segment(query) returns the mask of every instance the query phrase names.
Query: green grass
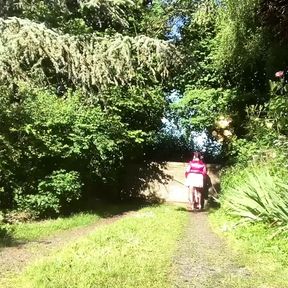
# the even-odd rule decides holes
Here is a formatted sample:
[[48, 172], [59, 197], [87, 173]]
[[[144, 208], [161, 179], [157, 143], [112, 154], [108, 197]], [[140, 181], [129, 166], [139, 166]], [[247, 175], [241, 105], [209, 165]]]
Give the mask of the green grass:
[[[85, 212], [76, 213], [70, 216], [64, 217], [59, 217], [55, 219], [51, 219], [39, 221], [25, 222], [21, 223], [9, 224], [2, 225], [2, 235], [0, 232], [0, 247], [12, 245], [20, 241], [31, 241], [36, 240], [50, 236], [52, 236], [62, 231], [68, 230], [70, 229], [89, 225], [103, 218], [110, 217], [126, 211], [132, 210], [139, 207], [135, 204], [118, 204], [120, 205], [103, 203], [95, 203], [92, 212]], [[3, 230], [5, 227], [5, 231]], [[7, 233], [3, 232], [7, 231]]]
[[[243, 222], [239, 226], [239, 218], [235, 218], [228, 216], [221, 210], [210, 214], [209, 218], [212, 225], [217, 234], [226, 238], [230, 246], [239, 256], [239, 262], [246, 266], [252, 275], [242, 280], [242, 283], [239, 283], [239, 287], [266, 288], [283, 288], [287, 287], [288, 279], [288, 234], [277, 234], [277, 230], [268, 226], [267, 224], [259, 222], [257, 223], [248, 223]], [[275, 238], [271, 236], [276, 235]]]
[[91, 213], [78, 213], [68, 217], [38, 221], [10, 224], [6, 224], [1, 226], [0, 241], [0, 247], [10, 246], [23, 241], [27, 242], [40, 239], [45, 237], [52, 236], [62, 231], [83, 226], [86, 226], [101, 219], [99, 215]]
[[115, 287], [120, 288], [170, 287], [168, 272], [171, 266], [172, 256], [176, 248], [177, 242], [188, 219], [188, 214], [175, 206], [164, 205], [157, 207], [145, 208], [126, 218], [120, 220], [110, 225], [99, 227], [96, 232], [73, 244], [57, 252], [49, 258], [45, 258], [27, 269], [24, 273], [15, 279], [4, 287], [38, 288], [45, 287], [61, 288], [67, 287], [72, 288], [107, 287], [111, 288]]
[[36, 222], [15, 224], [12, 225], [13, 237], [14, 239], [29, 240], [27, 241], [36, 240], [45, 237], [53, 235], [61, 231], [68, 230], [74, 228], [88, 225], [100, 219], [101, 217], [95, 214], [89, 213], [79, 213], [69, 217], [53, 219]]

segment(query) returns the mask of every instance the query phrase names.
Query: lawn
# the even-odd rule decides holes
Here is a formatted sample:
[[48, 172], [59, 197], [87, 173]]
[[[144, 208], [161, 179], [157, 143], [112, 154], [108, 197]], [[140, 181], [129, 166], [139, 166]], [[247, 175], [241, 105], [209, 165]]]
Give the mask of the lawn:
[[7, 246], [11, 245], [11, 244], [24, 241], [25, 242], [36, 240], [50, 236], [52, 236], [63, 231], [79, 227], [83, 227], [96, 222], [101, 219], [113, 216], [129, 210], [139, 208], [134, 204], [121, 204], [121, 205], [102, 203], [97, 203], [95, 207], [89, 212], [82, 212], [73, 214], [69, 216], [63, 217], [59, 217], [55, 219], [50, 219], [39, 221], [23, 222], [21, 223], [7, 224], [1, 227], [6, 229], [7, 233], [0, 233], [0, 247]]
[[43, 259], [29, 267], [22, 275], [7, 282], [4, 287], [39, 288], [43, 287], [64, 288], [79, 288], [114, 287], [137, 288], [170, 287], [168, 274], [171, 267], [172, 257], [177, 245], [177, 241], [181, 236], [189, 214], [179, 207], [164, 205], [155, 207], [144, 208], [112, 224], [100, 227], [92, 234], [58, 251], [49, 257]]
[[264, 288], [283, 288], [287, 287], [288, 279], [288, 234], [277, 234], [278, 230], [263, 223], [257, 223], [239, 222], [239, 219], [228, 216], [220, 209], [220, 210], [210, 214], [209, 218], [215, 231], [220, 237], [224, 237], [231, 248], [235, 251], [239, 258], [239, 262], [249, 269], [251, 276], [244, 280], [247, 282], [247, 287]]

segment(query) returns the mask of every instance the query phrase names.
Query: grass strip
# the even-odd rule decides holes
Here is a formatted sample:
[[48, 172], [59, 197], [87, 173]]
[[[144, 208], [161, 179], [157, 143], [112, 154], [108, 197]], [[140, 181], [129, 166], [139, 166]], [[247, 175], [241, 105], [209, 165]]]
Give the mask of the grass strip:
[[30, 240], [35, 240], [53, 235], [61, 231], [67, 230], [78, 227], [86, 226], [100, 219], [101, 217], [95, 214], [89, 213], [79, 213], [73, 215], [69, 217], [53, 219], [35, 222], [14, 224], [11, 227], [13, 232], [12, 234], [14, 239], [25, 240], [32, 241]]
[[288, 279], [288, 234], [275, 234], [278, 230], [263, 223], [257, 223], [239, 222], [239, 218], [228, 217], [221, 209], [210, 214], [209, 218], [213, 228], [218, 235], [222, 237], [225, 237], [230, 247], [235, 251], [239, 258], [239, 262], [243, 264], [250, 272], [250, 276], [242, 280], [240, 287], [275, 288], [282, 288], [287, 287]]
[[188, 213], [174, 206], [162, 205], [164, 206], [145, 208], [108, 226], [99, 227], [94, 233], [56, 253], [49, 258], [44, 259], [30, 267], [7, 287], [36, 288], [43, 287], [64, 288], [81, 288], [112, 287], [138, 288], [169, 287], [170, 285], [167, 274], [171, 266], [172, 256], [175, 250], [177, 242], [188, 219]]
[[86, 226], [95, 222], [101, 219], [102, 217], [96, 214], [92, 213], [78, 213], [67, 217], [37, 221], [11, 224], [6, 224], [3, 226], [0, 225], [0, 239], [0, 248], [16, 245], [18, 243], [23, 241], [26, 242], [37, 240], [48, 237], [48, 236], [52, 236], [62, 231], [68, 230], [73, 228], [82, 227]]
[[132, 209], [138, 209], [138, 206], [135, 204], [123, 204], [119, 205], [106, 203], [96, 203], [91, 211], [92, 212], [82, 212], [76, 213], [72, 215], [64, 217], [59, 217], [55, 219], [51, 219], [38, 221], [26, 222], [11, 224], [6, 224], [5, 228], [7, 232], [2, 238], [0, 232], [0, 247], [3, 247], [11, 245], [15, 242], [22, 241], [29, 241], [38, 240], [45, 237], [52, 236], [62, 231], [68, 230], [73, 228], [82, 227], [89, 225], [101, 219], [113, 216]]

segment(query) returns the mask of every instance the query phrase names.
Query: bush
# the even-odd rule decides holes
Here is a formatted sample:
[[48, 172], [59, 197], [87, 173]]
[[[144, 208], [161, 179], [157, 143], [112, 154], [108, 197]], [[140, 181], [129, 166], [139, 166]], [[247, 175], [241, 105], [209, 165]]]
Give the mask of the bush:
[[80, 177], [78, 172], [72, 171], [68, 172], [62, 169], [60, 170], [54, 171], [51, 175], [46, 177], [39, 182], [37, 194], [24, 195], [20, 193], [16, 193], [15, 200], [19, 209], [24, 210], [33, 211], [34, 214], [39, 217], [56, 214], [59, 214], [64, 204], [73, 200], [77, 200], [80, 198], [81, 194], [82, 185], [80, 181]]
[[11, 242], [12, 238], [13, 229], [12, 229], [11, 225], [8, 224], [4, 222], [5, 218], [4, 213], [3, 215], [0, 211], [0, 248], [4, 243], [4, 245]]
[[35, 217], [39, 217], [50, 216], [54, 214], [58, 214], [60, 211], [60, 205], [59, 200], [56, 195], [54, 195], [51, 193], [47, 193], [46, 195], [38, 194], [21, 195], [17, 194], [15, 196], [15, 200], [17, 204], [18, 209], [21, 210], [26, 210], [31, 211]]
[[13, 231], [10, 225], [6, 224], [1, 224], [0, 222], [0, 248], [2, 245], [6, 245], [10, 243], [11, 243], [12, 239], [12, 235]]
[[34, 220], [34, 214], [27, 210], [19, 211], [16, 210], [6, 211], [4, 218], [3, 217], [4, 222], [10, 224], [14, 224], [26, 222], [30, 222], [30, 221]]
[[285, 95], [276, 97], [270, 101], [269, 106], [269, 115], [274, 121], [274, 125], [278, 132], [288, 135], [288, 120], [287, 116], [288, 112], [288, 101], [287, 94]]
[[229, 214], [242, 217], [251, 221], [259, 221], [279, 226], [280, 231], [284, 230], [288, 231], [288, 213], [287, 209], [288, 203], [288, 197], [287, 193], [288, 185], [287, 179], [288, 177], [288, 173], [286, 169], [272, 162], [264, 162], [256, 165], [252, 165], [244, 169], [237, 167], [226, 172], [222, 179], [222, 187], [224, 193], [221, 198], [221, 202], [223, 207]]
[[82, 185], [80, 181], [80, 176], [78, 172], [73, 171], [67, 172], [63, 170], [58, 170], [53, 172], [51, 176], [46, 177], [44, 180], [39, 182], [38, 189], [39, 193], [44, 195], [45, 194], [51, 193], [56, 196], [59, 200], [70, 202], [75, 199], [79, 199], [81, 195], [81, 191]]

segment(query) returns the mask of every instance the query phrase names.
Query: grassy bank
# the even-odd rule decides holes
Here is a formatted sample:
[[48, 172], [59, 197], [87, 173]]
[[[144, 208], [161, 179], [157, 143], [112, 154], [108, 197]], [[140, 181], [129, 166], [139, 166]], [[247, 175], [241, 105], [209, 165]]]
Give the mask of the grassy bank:
[[40, 238], [49, 236], [62, 231], [74, 228], [88, 225], [102, 218], [98, 215], [90, 213], [79, 213], [66, 218], [61, 218], [46, 220], [40, 222], [36, 222], [16, 224], [12, 225], [13, 236], [17, 239], [28, 240], [35, 240]]
[[244, 168], [242, 166], [234, 167], [222, 175], [221, 181], [222, 195], [220, 199], [222, 207], [230, 215], [239, 217], [251, 221], [260, 222], [278, 227], [278, 232], [288, 233], [288, 196], [287, 192], [288, 188], [288, 172], [287, 167], [281, 165], [275, 161], [263, 161], [258, 163], [252, 164]]
[[110, 217], [117, 214], [134, 209], [138, 209], [137, 205], [130, 204], [115, 205], [103, 203], [99, 203], [91, 212], [83, 212], [64, 217], [60, 217], [55, 219], [51, 219], [39, 221], [25, 222], [18, 222], [11, 224], [2, 224], [2, 235], [0, 232], [0, 247], [1, 247], [13, 244], [13, 242], [26, 241], [31, 241], [36, 240], [50, 236], [52, 236], [62, 231], [68, 230], [73, 228], [82, 227], [86, 226], [106, 217]]
[[231, 248], [235, 250], [239, 256], [239, 260], [250, 272], [250, 276], [244, 279], [242, 284], [248, 287], [262, 288], [287, 288], [288, 278], [288, 227], [287, 223], [288, 217], [287, 176], [288, 178], [287, 169], [274, 160], [262, 161], [250, 164], [245, 167], [241, 166], [236, 166], [228, 170], [222, 175], [221, 182], [222, 194], [220, 200], [222, 208], [215, 212], [210, 214], [210, 220], [216, 232], [221, 236], [226, 238]]
[[239, 262], [243, 264], [250, 271], [251, 275], [243, 280], [248, 287], [267, 288], [283, 288], [287, 287], [288, 279], [288, 235], [283, 233], [276, 236], [273, 236], [279, 231], [261, 222], [257, 223], [249, 223], [239, 222], [239, 218], [234, 218], [226, 214], [221, 210], [210, 214], [209, 218], [216, 233], [227, 240], [231, 249], [235, 250], [237, 255], [239, 255]]
[[86, 226], [101, 219], [99, 215], [91, 213], [77, 213], [79, 214], [72, 215], [68, 217], [38, 221], [34, 221], [25, 223], [5, 224], [2, 228], [2, 233], [0, 236], [0, 247], [3, 247], [13, 245], [13, 243], [22, 242], [27, 242], [43, 238], [54, 235], [62, 231], [68, 230], [74, 228]]
[[171, 259], [178, 239], [188, 218], [187, 213], [178, 208], [164, 205], [159, 207], [145, 208], [108, 226], [101, 227], [93, 234], [57, 252], [48, 259], [44, 259], [30, 267], [19, 277], [1, 284], [5, 287], [45, 287], [62, 288], [71, 287], [80, 288], [99, 287], [104, 288], [123, 287], [127, 288], [132, 287], [150, 288], [155, 287], [170, 287], [167, 276], [171, 263]]

